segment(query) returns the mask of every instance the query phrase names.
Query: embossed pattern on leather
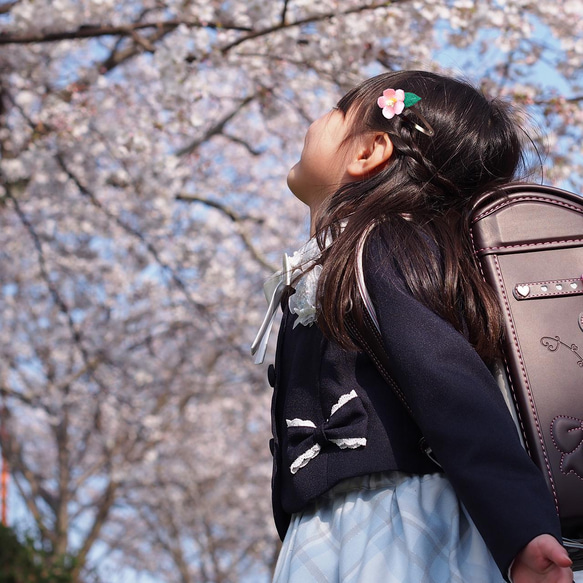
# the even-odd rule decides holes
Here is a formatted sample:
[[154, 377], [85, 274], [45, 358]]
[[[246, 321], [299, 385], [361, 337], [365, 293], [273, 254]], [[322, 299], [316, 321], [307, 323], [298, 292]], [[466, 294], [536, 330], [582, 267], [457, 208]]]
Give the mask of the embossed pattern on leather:
[[553, 420], [551, 427], [551, 435], [556, 448], [561, 452], [561, 461], [560, 468], [562, 473], [566, 475], [572, 473], [583, 480], [583, 420], [577, 418], [566, 416], [559, 416]]

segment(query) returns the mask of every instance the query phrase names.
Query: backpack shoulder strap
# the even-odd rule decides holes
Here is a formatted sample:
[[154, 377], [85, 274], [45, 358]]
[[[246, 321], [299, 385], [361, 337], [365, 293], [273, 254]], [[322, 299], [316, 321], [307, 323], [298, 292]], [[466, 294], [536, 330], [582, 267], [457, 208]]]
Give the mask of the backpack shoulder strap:
[[[360, 294], [360, 298], [363, 303], [363, 326], [357, 326], [353, 318], [349, 315], [346, 322], [347, 327], [351, 335], [371, 359], [386, 383], [393, 391], [415, 422], [413, 413], [401, 389], [390, 373], [390, 359], [385, 350], [378, 320], [374, 306], [367, 289], [364, 278], [363, 265], [363, 255], [364, 243], [369, 230], [367, 230], [361, 239], [357, 248], [357, 282]], [[425, 438], [423, 436], [419, 444], [422, 450], [437, 466], [441, 467]]]

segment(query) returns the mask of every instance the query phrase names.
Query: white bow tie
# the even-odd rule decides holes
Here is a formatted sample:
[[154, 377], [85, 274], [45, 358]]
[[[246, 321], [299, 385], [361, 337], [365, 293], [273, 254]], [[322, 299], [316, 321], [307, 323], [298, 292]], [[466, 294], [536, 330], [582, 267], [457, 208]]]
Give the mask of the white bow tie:
[[[290, 257], [284, 253], [282, 270], [277, 272], [268, 279], [264, 285], [264, 291], [268, 304], [267, 311], [256, 337], [251, 346], [251, 354], [255, 356], [255, 364], [260, 364], [264, 361], [267, 345], [278, 306], [281, 302], [285, 289], [293, 283], [296, 292], [290, 301], [290, 310], [298, 316], [294, 324], [311, 325], [315, 320], [316, 288], [319, 271], [318, 267], [314, 268], [314, 263], [321, 254], [317, 240], [313, 237]], [[307, 273], [308, 283], [302, 277], [303, 273]]]
[[280, 304], [285, 288], [291, 284], [292, 270], [289, 256], [284, 253], [282, 270], [277, 272], [268, 279], [264, 285], [264, 291], [268, 304], [268, 308], [258, 332], [251, 346], [251, 354], [255, 356], [254, 364], [259, 364], [263, 363], [270, 335], [277, 310], [277, 308]]

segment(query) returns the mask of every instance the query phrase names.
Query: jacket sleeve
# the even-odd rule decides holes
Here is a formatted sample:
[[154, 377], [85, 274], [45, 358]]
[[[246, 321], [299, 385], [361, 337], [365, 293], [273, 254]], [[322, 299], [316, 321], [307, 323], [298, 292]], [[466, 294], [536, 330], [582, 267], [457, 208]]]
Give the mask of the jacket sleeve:
[[373, 251], [366, 254], [365, 281], [376, 310], [385, 347], [391, 363], [391, 374], [405, 396], [416, 422], [484, 539], [504, 577], [517, 553], [537, 535], [548, 533], [561, 540], [560, 527], [553, 500], [541, 473], [522, 447], [516, 429], [497, 384], [487, 367], [466, 339], [448, 323], [414, 298], [390, 260], [383, 260]]

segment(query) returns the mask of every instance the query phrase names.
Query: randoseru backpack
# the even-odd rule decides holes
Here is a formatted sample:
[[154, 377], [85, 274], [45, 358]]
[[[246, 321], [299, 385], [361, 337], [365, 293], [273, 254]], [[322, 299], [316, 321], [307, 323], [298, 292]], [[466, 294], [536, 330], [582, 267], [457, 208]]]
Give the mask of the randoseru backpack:
[[471, 224], [471, 234], [475, 251], [485, 279], [496, 292], [503, 311], [505, 333], [504, 354], [506, 373], [519, 427], [528, 453], [544, 474], [561, 520], [566, 545], [579, 569], [583, 568], [582, 546], [583, 532], [583, 197], [548, 186], [516, 183], [482, 197], [475, 206]]
[[[495, 291], [503, 311], [505, 335], [503, 350], [504, 360], [494, 372], [528, 453], [542, 471], [553, 496], [563, 529], [564, 543], [574, 561], [574, 570], [583, 569], [583, 197], [551, 187], [532, 184], [514, 183], [481, 197], [474, 207], [470, 229], [476, 255], [485, 279]], [[401, 395], [390, 375], [390, 363], [384, 350], [370, 298], [360, 268], [359, 287], [365, 307], [365, 328], [358, 331], [352, 322], [348, 328], [371, 356], [388, 384]], [[359, 262], [362, 258], [362, 248], [359, 252]]]

